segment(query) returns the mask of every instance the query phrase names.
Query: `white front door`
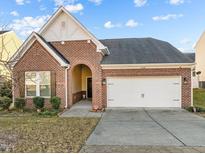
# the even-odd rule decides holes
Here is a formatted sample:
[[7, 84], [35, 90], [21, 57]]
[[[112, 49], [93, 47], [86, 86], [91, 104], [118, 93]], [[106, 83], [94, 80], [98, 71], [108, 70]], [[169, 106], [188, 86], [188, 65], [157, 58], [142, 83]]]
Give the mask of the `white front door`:
[[181, 107], [181, 77], [179, 76], [177, 77], [117, 77], [107, 78], [107, 106], [110, 107]]

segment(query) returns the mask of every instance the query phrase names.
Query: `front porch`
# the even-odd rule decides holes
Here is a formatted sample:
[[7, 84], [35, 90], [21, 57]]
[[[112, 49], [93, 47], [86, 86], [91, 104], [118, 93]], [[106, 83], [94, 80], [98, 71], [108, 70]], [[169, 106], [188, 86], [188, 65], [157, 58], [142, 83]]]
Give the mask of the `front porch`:
[[92, 112], [92, 103], [91, 99], [84, 99], [86, 100], [82, 100], [76, 103], [68, 110], [67, 110], [60, 115], [60, 117], [101, 117], [103, 113], [101, 112]]

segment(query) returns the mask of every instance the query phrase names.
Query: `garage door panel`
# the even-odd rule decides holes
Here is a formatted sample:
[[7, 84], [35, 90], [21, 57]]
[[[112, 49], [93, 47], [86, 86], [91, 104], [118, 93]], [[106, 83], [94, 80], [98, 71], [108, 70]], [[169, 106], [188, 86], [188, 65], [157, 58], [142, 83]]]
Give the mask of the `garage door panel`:
[[141, 77], [139, 78], [111, 78], [107, 79], [108, 84], [107, 85], [108, 100], [107, 101], [108, 107], [181, 107], [181, 78], [179, 77]]

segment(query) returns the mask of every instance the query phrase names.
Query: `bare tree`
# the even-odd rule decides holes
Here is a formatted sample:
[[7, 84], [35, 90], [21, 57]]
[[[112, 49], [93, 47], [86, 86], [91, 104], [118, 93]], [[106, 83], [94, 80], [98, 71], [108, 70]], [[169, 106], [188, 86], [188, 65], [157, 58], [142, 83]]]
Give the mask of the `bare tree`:
[[3, 34], [8, 31], [7, 26], [8, 28], [8, 25], [4, 25], [0, 27], [0, 31], [2, 34], [0, 36], [0, 45], [1, 43], [0, 48], [0, 67], [1, 65], [0, 69], [4, 69], [0, 71], [3, 72], [1, 71], [6, 71], [9, 73], [5, 74], [0, 74], [1, 78], [5, 78], [6, 79], [11, 78], [10, 72], [11, 73], [9, 68], [8, 65], [9, 60], [11, 56], [11, 54], [9, 50], [8, 50], [6, 46], [7, 46], [8, 43], [10, 43], [10, 40], [6, 41], [6, 35]]
[[[24, 81], [18, 76], [14, 75], [12, 71], [11, 66], [13, 62], [10, 61], [11, 56], [13, 56], [14, 52], [18, 50], [18, 46], [17, 46], [15, 41], [11, 38], [8, 39], [6, 32], [11, 31], [11, 28], [9, 28], [9, 25], [4, 25], [0, 26], [0, 77], [1, 85], [2, 87], [3, 83], [6, 83], [6, 81], [12, 82], [12, 89], [11, 93], [14, 92], [14, 87], [19, 84], [20, 81]], [[14, 51], [9, 50], [8, 47], [11, 43], [13, 47], [14, 46]]]

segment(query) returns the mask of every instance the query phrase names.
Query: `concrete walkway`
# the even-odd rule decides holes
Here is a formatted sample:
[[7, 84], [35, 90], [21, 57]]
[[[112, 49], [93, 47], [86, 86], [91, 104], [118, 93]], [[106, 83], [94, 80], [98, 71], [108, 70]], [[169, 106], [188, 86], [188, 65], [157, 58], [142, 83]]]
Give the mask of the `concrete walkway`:
[[[101, 120], [93, 132], [88, 139], [85, 146], [80, 150], [83, 152], [103, 152], [103, 148], [106, 151], [109, 147], [113, 146], [115, 152], [120, 152], [120, 149], [125, 149], [129, 147], [133, 147], [135, 152], [138, 147], [174, 147], [183, 151], [183, 150], [187, 149], [193, 152], [193, 148], [187, 148], [190, 147], [204, 147], [199, 150], [205, 150], [205, 118], [196, 115], [180, 109], [178, 110], [159, 110], [141, 109], [136, 110], [107, 110], [103, 115]], [[101, 149], [99, 151], [96, 149]], [[195, 150], [199, 148], [195, 148]], [[179, 148], [176, 147], [183, 147]]]
[[92, 106], [91, 101], [89, 100], [81, 100], [81, 101], [75, 104], [68, 110], [61, 114], [60, 117], [101, 117], [103, 113], [99, 112], [95, 113], [97, 112], [91, 112]]

